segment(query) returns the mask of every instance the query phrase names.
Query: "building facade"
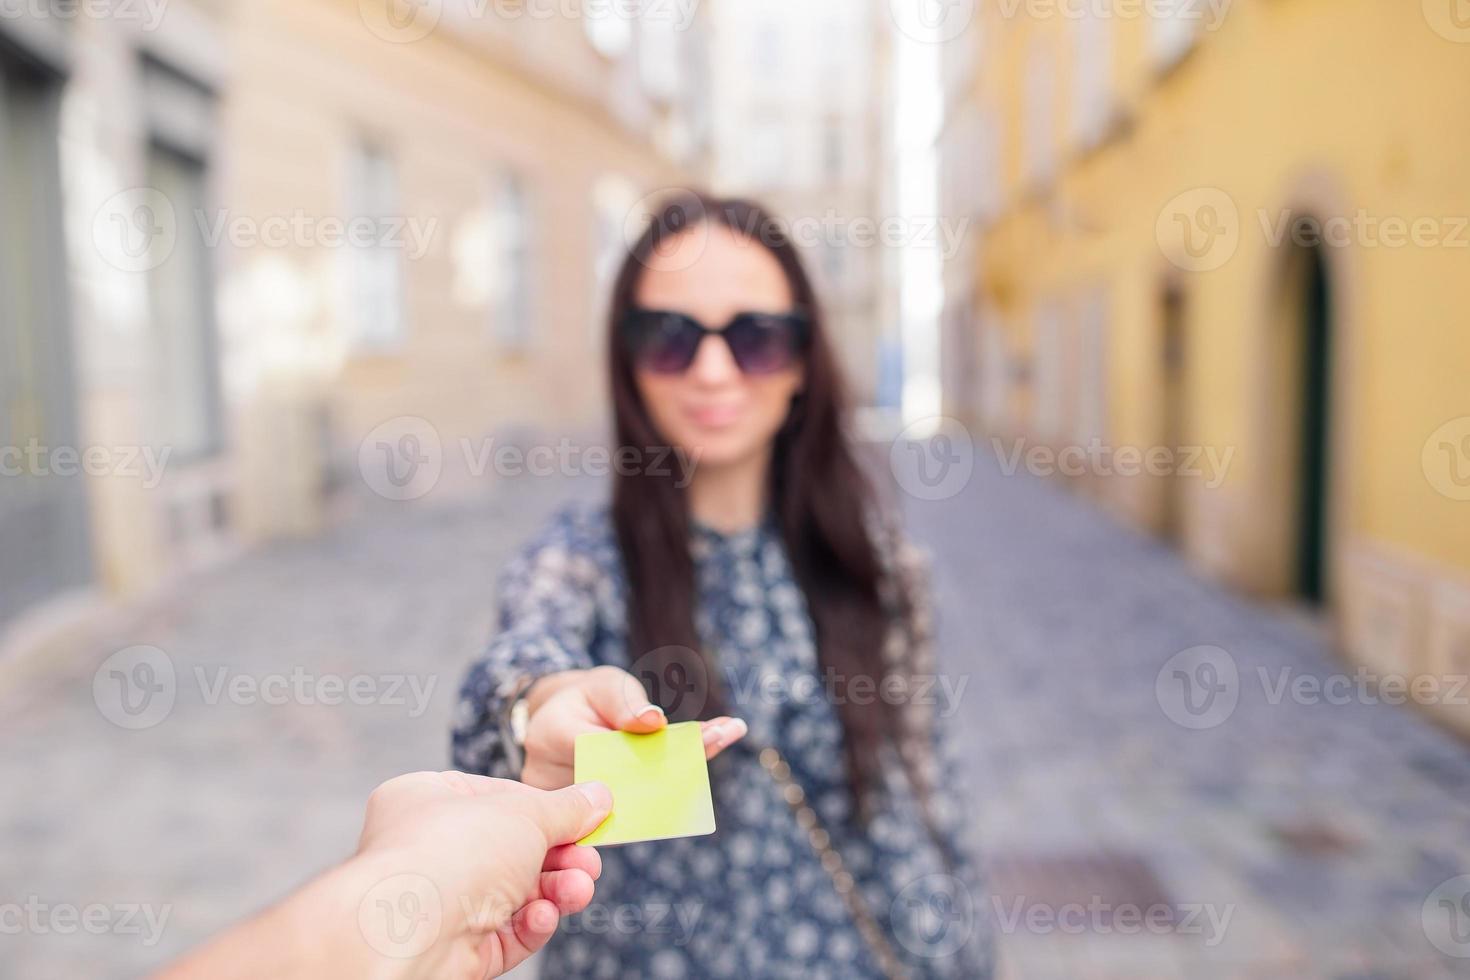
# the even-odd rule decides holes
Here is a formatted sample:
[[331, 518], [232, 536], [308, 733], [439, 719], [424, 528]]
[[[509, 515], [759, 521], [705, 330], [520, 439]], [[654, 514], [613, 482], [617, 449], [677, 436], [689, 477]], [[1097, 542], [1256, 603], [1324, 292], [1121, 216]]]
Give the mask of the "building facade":
[[[976, 383], [953, 391], [950, 412], [975, 420], [1003, 451], [1042, 449], [1028, 464], [1059, 472], [1125, 519], [1170, 538], [1202, 570], [1255, 595], [1296, 599], [1326, 609], [1351, 657], [1381, 677], [1450, 683], [1470, 672], [1470, 339], [1457, 318], [1470, 296], [1470, 185], [1458, 175], [1470, 138], [1438, 117], [1436, 92], [1462, 90], [1470, 79], [1470, 27], [1454, 17], [1453, 3], [1394, 4], [1365, 0], [1140, 4], [1112, 3], [981, 5], [969, 30], [947, 46], [948, 110], [940, 141], [945, 205], [977, 216], [973, 252], [947, 269], [947, 316], [973, 335], [964, 370]], [[1451, 723], [1470, 727], [1464, 700], [1427, 698]]]
[[0, 626], [49, 599], [81, 590], [104, 596], [135, 595], [259, 539], [317, 530], [348, 483], [373, 485], [357, 465], [372, 432], [408, 417], [438, 440], [445, 488], [474, 471], [476, 441], [508, 433], [593, 432], [603, 423], [601, 316], [608, 276], [649, 192], [685, 184], [706, 165], [704, 20], [691, 5], [650, 5], [648, 17], [617, 4], [582, 17], [580, 5], [374, 0], [174, 0], [164, 3], [26, 5], [0, 19], [0, 376], [5, 474], [0, 480]]
[[717, 193], [752, 197], [769, 207], [791, 231], [824, 300], [829, 327], [860, 406], [877, 404], [886, 351], [892, 350], [898, 324], [884, 319], [882, 295], [885, 253], [874, 232], [885, 217], [884, 152], [888, 21], [879, 3], [828, 0], [794, 4], [770, 0], [717, 0], [711, 7], [712, 184]]

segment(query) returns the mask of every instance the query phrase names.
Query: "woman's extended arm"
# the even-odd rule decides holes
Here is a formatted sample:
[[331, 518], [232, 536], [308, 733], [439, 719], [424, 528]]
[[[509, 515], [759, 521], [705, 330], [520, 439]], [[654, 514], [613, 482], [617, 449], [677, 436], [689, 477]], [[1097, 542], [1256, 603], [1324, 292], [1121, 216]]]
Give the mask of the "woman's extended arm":
[[[453, 736], [454, 765], [466, 771], [519, 779], [541, 789], [557, 789], [572, 782], [575, 736], [589, 731], [616, 730], [644, 733], [658, 730], [667, 723], [663, 711], [650, 703], [642, 684], [619, 666], [595, 664], [591, 649], [596, 629], [596, 592], [602, 573], [585, 545], [579, 547], [571, 518], [562, 518], [507, 568], [499, 584], [499, 632], [482, 658], [473, 665], [463, 685]], [[728, 718], [703, 722], [706, 753], [710, 758], [745, 735], [745, 723]], [[510, 716], [517, 700], [524, 700], [523, 752], [516, 744]]]

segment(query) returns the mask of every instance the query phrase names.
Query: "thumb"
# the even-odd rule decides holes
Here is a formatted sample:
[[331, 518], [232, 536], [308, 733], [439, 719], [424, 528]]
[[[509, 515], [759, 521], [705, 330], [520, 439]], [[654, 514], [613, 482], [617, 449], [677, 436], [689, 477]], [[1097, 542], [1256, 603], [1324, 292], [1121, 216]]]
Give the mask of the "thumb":
[[537, 791], [529, 797], [527, 813], [543, 832], [549, 847], [572, 843], [582, 838], [598, 827], [611, 811], [613, 803], [612, 795], [607, 786], [599, 782], [586, 782], [551, 791]]

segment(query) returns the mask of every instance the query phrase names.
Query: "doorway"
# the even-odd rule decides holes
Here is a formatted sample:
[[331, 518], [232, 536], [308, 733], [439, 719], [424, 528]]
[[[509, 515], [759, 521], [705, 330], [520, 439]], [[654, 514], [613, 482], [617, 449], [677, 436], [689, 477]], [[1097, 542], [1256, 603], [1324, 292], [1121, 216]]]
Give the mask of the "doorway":
[[1293, 591], [1297, 597], [1316, 606], [1327, 600], [1330, 501], [1332, 390], [1332, 310], [1328, 269], [1321, 245], [1309, 248], [1301, 248], [1292, 263], [1296, 270], [1296, 326], [1299, 338], [1297, 442], [1295, 519], [1296, 527]]
[[[1160, 447], [1167, 447], [1171, 456], [1178, 453], [1188, 437], [1188, 349], [1186, 300], [1182, 289], [1176, 283], [1165, 287], [1161, 305], [1160, 361], [1161, 379], [1161, 404]], [[1177, 545], [1183, 545], [1187, 532], [1187, 512], [1186, 487], [1175, 466], [1171, 466], [1170, 471], [1162, 477], [1159, 531], [1166, 540]]]

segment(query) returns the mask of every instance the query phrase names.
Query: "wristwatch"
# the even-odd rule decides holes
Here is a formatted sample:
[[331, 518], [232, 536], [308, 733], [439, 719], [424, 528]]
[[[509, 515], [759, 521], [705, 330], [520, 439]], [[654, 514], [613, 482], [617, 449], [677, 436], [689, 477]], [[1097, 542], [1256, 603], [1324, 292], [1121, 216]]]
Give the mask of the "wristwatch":
[[524, 749], [530, 714], [526, 696], [536, 681], [540, 679], [539, 675], [517, 675], [501, 685], [497, 692], [508, 706], [502, 717], [501, 734], [508, 765], [517, 779], [524, 768], [525, 756]]

